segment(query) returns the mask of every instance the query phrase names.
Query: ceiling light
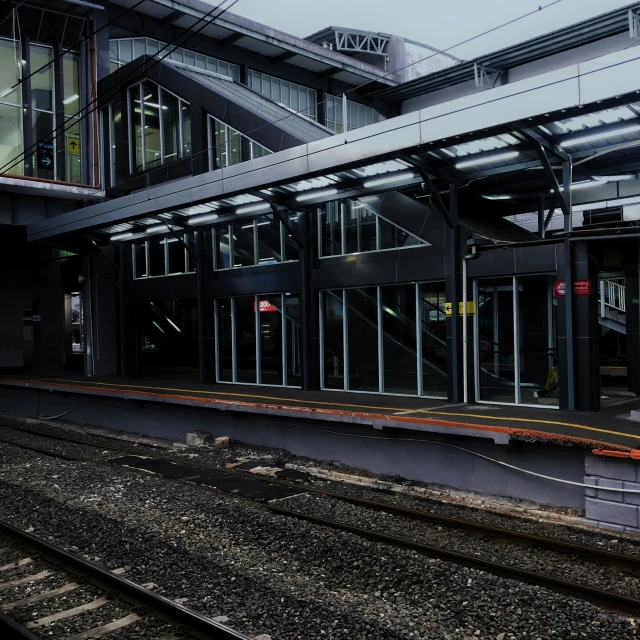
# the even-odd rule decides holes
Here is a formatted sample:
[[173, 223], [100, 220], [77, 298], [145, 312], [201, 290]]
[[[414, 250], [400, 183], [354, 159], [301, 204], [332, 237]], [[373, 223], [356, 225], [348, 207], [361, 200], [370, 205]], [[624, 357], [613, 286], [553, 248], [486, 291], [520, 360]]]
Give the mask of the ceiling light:
[[78, 94], [74, 94], [69, 97], [63, 100], [63, 105], [67, 105], [72, 103], [77, 100], [78, 100], [79, 96]]
[[208, 214], [204, 215], [193, 217], [188, 220], [189, 224], [198, 224], [215, 220], [219, 217], [218, 214]]
[[335, 188], [330, 188], [312, 192], [308, 192], [298, 195], [296, 198], [297, 201], [304, 201], [323, 197], [337, 194], [338, 190]]
[[402, 171], [393, 174], [389, 174], [385, 176], [377, 178], [372, 179], [364, 182], [363, 187], [368, 188], [394, 182], [410, 179], [415, 177], [415, 173], [412, 171]]
[[167, 230], [167, 227], [164, 225], [156, 225], [158, 226], [153, 226], [146, 229], [145, 233], [156, 233], [158, 232]]
[[110, 238], [111, 241], [117, 241], [129, 238], [133, 236], [134, 234], [130, 232], [125, 232], [127, 233], [123, 233], [112, 236]]
[[622, 135], [640, 130], [640, 124], [637, 124], [614, 130], [609, 130], [602, 132], [594, 133], [575, 137], [564, 140], [559, 143], [560, 147], [576, 145], [589, 142]]
[[519, 151], [513, 151], [478, 158], [474, 158], [456, 163], [454, 168], [464, 168], [483, 164], [492, 163], [500, 160], [504, 160], [514, 158], [519, 155]]
[[236, 209], [236, 214], [241, 214], [253, 212], [261, 210], [269, 207], [270, 205], [265, 202], [260, 202], [258, 203], [241, 206]]
[[484, 199], [491, 200], [510, 200], [514, 199], [513, 196], [509, 195], [484, 195], [482, 196]]

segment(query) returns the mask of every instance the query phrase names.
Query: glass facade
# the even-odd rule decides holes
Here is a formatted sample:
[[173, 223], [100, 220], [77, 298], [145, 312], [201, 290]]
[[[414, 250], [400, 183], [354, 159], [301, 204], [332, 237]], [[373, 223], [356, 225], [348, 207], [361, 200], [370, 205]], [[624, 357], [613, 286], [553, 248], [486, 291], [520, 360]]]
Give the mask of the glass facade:
[[110, 68], [112, 72], [136, 58], [145, 55], [155, 55], [159, 53], [162, 56], [170, 52], [169, 59], [200, 69], [213, 72], [233, 78], [236, 82], [240, 82], [240, 69], [238, 65], [233, 64], [179, 47], [172, 51], [172, 47], [167, 47], [165, 42], [148, 38], [110, 39]]
[[[298, 248], [289, 236], [288, 232], [283, 224], [270, 213], [253, 219], [241, 219], [226, 223], [220, 223], [213, 228], [214, 268], [218, 270], [279, 263], [298, 259]], [[291, 229], [295, 231], [299, 214], [283, 212]]]
[[[22, 54], [12, 40], [0, 39], [0, 139], [0, 168], [2, 173], [21, 175], [25, 174], [40, 178], [78, 183], [83, 183], [81, 159], [82, 145], [82, 132], [78, 113], [80, 109], [80, 82], [79, 57], [70, 51], [55, 61], [53, 46], [31, 43]], [[30, 102], [23, 105], [23, 92], [19, 83], [23, 75], [30, 76], [25, 82]], [[56, 113], [63, 113], [64, 132], [56, 132]], [[56, 91], [54, 77], [58, 72], [61, 77], [61, 90]], [[25, 151], [29, 160], [26, 165], [22, 156]]]
[[476, 352], [476, 391], [478, 400], [497, 403], [559, 406], [559, 385], [557, 376], [556, 313], [552, 295], [554, 275], [535, 276], [498, 278], [477, 280], [474, 284]]
[[383, 218], [364, 204], [353, 200], [342, 200], [328, 203], [318, 210], [319, 257], [325, 257], [419, 246], [429, 246], [427, 242], [413, 235]]
[[276, 102], [284, 105], [314, 120], [317, 120], [317, 90], [309, 88], [262, 73], [256, 71], [248, 70], [248, 86], [259, 93]]
[[271, 154], [272, 152], [214, 117], [209, 116], [209, 159], [211, 170], [231, 166], [249, 160]]
[[444, 282], [414, 283], [321, 291], [320, 319], [321, 323], [321, 365], [322, 387], [326, 389], [435, 397], [442, 398], [447, 396], [445, 305]]
[[[347, 100], [346, 127], [347, 131], [378, 122], [384, 119], [376, 110], [369, 106]], [[345, 131], [343, 108], [343, 98], [326, 94], [325, 100], [326, 122], [326, 126], [336, 133], [341, 133]]]
[[[186, 247], [173, 235], [162, 236], [158, 235], [132, 244], [132, 256], [135, 279], [181, 274], [195, 271], [195, 266]], [[187, 245], [189, 241], [188, 235], [178, 235]]]
[[216, 371], [216, 381], [279, 386], [301, 386], [301, 352], [300, 303], [298, 293], [283, 293], [215, 299], [215, 326], [217, 350]]
[[[131, 156], [130, 160], [132, 172], [147, 170], [189, 156], [191, 152], [191, 133], [189, 104], [151, 81], [146, 80], [129, 89], [129, 118]], [[112, 119], [107, 126], [113, 131], [113, 119], [118, 115], [111, 110], [108, 115]], [[110, 163], [114, 165], [113, 155]]]

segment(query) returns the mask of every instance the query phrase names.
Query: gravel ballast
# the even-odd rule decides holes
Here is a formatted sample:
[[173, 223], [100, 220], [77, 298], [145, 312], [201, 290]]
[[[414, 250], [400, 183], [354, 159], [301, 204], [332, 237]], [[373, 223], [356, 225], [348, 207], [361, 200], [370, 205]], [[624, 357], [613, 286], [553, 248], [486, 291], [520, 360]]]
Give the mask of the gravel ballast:
[[[496, 638], [505, 633], [502, 639], [554, 638], [624, 639], [635, 637], [633, 624], [627, 619], [540, 588], [500, 578], [307, 523], [275, 515], [248, 500], [130, 470], [87, 462], [69, 462], [0, 444], [0, 518], [20, 526], [110, 568], [129, 565], [129, 577], [140, 583], [154, 582], [167, 598], [187, 598], [185, 604], [211, 616], [228, 615], [229, 625], [251, 635], [268, 634], [275, 640], [333, 638], [363, 640]], [[135, 638], [122, 629], [118, 638]]]

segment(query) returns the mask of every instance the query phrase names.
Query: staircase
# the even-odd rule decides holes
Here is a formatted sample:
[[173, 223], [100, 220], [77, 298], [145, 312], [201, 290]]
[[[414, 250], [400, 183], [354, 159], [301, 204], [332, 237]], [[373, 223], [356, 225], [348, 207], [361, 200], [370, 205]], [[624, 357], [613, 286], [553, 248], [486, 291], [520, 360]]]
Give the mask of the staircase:
[[599, 309], [598, 318], [599, 324], [607, 328], [621, 333], [626, 334], [626, 314], [625, 291], [625, 278], [614, 278], [612, 279], [599, 279]]

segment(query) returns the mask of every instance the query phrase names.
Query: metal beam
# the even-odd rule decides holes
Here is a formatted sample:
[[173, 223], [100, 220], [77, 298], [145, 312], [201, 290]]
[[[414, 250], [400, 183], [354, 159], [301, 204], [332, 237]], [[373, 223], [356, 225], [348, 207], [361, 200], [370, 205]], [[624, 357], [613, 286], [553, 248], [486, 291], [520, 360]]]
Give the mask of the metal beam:
[[558, 181], [551, 166], [549, 159], [542, 144], [538, 143], [536, 147], [536, 151], [543, 168], [545, 175], [550, 183], [559, 205], [563, 211], [565, 216], [571, 216], [571, 210], [566, 198], [567, 193], [570, 192], [570, 188], [565, 188], [564, 193], [560, 188]]
[[247, 36], [242, 33], [235, 33], [219, 41], [219, 45], [225, 46], [234, 44], [238, 41]]
[[193, 250], [188, 244], [184, 242], [184, 238], [180, 237], [166, 220], [159, 219], [152, 216], [151, 217], [156, 220], [161, 224], [164, 224], [168, 230], [182, 246], [186, 249], [197, 264], [198, 262], [198, 258], [196, 254]]
[[517, 123], [512, 123], [512, 129], [528, 140], [542, 146], [546, 151], [552, 154], [562, 161], [566, 161], [569, 159], [569, 155], [560, 149], [554, 141], [547, 138], [538, 132], [523, 126]]

